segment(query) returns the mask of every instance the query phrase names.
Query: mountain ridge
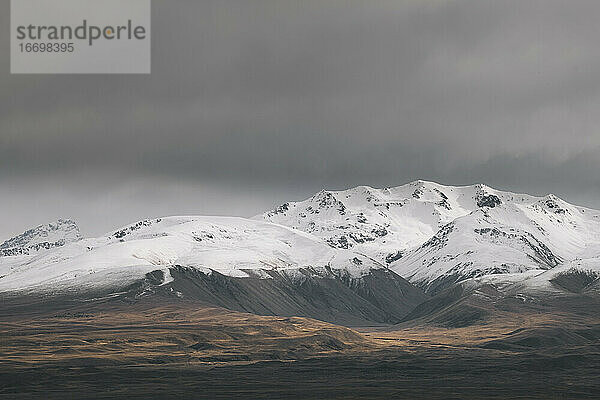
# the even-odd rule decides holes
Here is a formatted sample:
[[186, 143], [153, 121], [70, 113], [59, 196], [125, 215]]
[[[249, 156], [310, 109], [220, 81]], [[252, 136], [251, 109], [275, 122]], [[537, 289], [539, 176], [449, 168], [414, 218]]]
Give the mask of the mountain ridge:
[[446, 186], [433, 182], [419, 180], [394, 188], [376, 189], [366, 186], [339, 191], [322, 191], [303, 201], [286, 203], [270, 211], [255, 217], [299, 229], [316, 235], [335, 247], [351, 249], [369, 255], [427, 291], [434, 293], [460, 280], [492, 274], [523, 272], [536, 269], [545, 270], [578, 257], [594, 256], [600, 253], [600, 212], [588, 208], [572, 205], [552, 194], [540, 197], [498, 190], [482, 184], [463, 186]]
[[11, 251], [0, 256], [0, 293], [38, 293], [51, 296], [92, 293], [99, 296], [123, 293], [134, 298], [155, 294], [197, 299], [225, 307], [269, 315], [302, 315], [330, 321], [389, 323], [400, 320], [422, 302], [435, 304], [437, 295], [458, 286], [465, 288], [465, 293], [474, 293], [472, 288], [489, 286], [509, 297], [534, 294], [597, 293], [597, 260], [600, 255], [600, 212], [571, 204], [553, 195], [540, 197], [501, 191], [485, 185], [447, 186], [425, 181], [416, 181], [399, 187], [379, 189], [363, 186], [341, 191], [321, 191], [303, 201], [286, 203], [251, 219], [233, 217], [177, 216], [142, 220], [122, 227], [95, 238], [82, 238], [75, 223], [69, 219], [38, 227], [5, 242], [0, 249]]

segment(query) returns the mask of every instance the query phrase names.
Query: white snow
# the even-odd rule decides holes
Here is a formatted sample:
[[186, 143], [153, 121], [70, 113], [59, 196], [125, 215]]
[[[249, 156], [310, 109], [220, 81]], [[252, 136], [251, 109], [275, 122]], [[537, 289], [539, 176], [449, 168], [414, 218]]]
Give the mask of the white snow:
[[64, 220], [60, 219], [57, 222], [38, 226], [6, 241], [0, 244], [0, 256], [11, 255], [26, 255], [35, 253], [38, 251], [62, 246], [68, 243], [75, 242], [82, 238], [78, 228], [74, 221], [68, 219]]
[[397, 273], [415, 283], [428, 288], [436, 279], [453, 276], [462, 279], [491, 275], [516, 274], [553, 268], [576, 258], [593, 257], [600, 254], [600, 212], [572, 205], [553, 195], [539, 197], [496, 190], [482, 184], [467, 186], [445, 186], [432, 182], [416, 181], [396, 188], [376, 189], [364, 186], [342, 191], [320, 192], [305, 201], [285, 204], [279, 208], [256, 217], [311, 233], [336, 246], [355, 250], [386, 264]]
[[426, 289], [444, 279], [512, 285], [520, 282], [527, 287], [548, 286], [553, 274], [580, 264], [594, 269], [600, 254], [600, 212], [570, 204], [553, 195], [539, 197], [496, 190], [485, 185], [447, 186], [425, 181], [417, 181], [394, 188], [377, 189], [365, 186], [342, 191], [321, 191], [305, 201], [287, 203], [274, 210], [253, 218], [185, 216], [143, 220], [97, 238], [82, 239], [75, 224], [69, 220], [38, 227], [0, 245], [6, 252], [0, 254], [0, 291], [33, 290], [53, 291], [67, 289], [117, 287], [142, 279], [146, 273], [159, 269], [165, 273], [165, 281], [170, 281], [169, 268], [176, 265], [191, 267], [208, 274], [216, 272], [233, 277], [271, 279], [270, 271], [281, 271], [294, 279], [303, 279], [304, 273], [323, 274], [331, 270], [359, 278], [374, 268], [388, 268]]
[[31, 256], [0, 257], [0, 291], [31, 290], [56, 291], [84, 286], [99, 288], [123, 286], [144, 277], [146, 273], [159, 269], [164, 271], [167, 280], [172, 279], [168, 268], [175, 265], [193, 267], [205, 272], [214, 271], [234, 277], [249, 277], [248, 271], [255, 270], [252, 276], [267, 279], [268, 275], [260, 270], [287, 270], [307, 267], [343, 269], [355, 276], [360, 276], [373, 268], [382, 268], [378, 264], [351, 251], [334, 249], [314, 236], [285, 227], [269, 223], [233, 217], [171, 217], [144, 221], [120, 229], [103, 237], [83, 240]]

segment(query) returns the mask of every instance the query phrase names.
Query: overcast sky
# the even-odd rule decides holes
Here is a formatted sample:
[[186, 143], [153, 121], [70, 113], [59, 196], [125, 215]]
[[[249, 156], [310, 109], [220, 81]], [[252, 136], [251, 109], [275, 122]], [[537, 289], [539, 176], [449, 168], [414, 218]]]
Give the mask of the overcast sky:
[[99, 234], [141, 218], [177, 214], [214, 214], [251, 216], [287, 200], [300, 200], [323, 188], [339, 189], [362, 184], [378, 187], [399, 185], [418, 178], [450, 184], [485, 183], [496, 188], [540, 194], [554, 193], [574, 203], [600, 208], [600, 1], [421, 1], [275, 0], [153, 1], [152, 28], [152, 75], [9, 75], [9, 0], [0, 1], [0, 81], [0, 240], [62, 216], [76, 219], [86, 235]]

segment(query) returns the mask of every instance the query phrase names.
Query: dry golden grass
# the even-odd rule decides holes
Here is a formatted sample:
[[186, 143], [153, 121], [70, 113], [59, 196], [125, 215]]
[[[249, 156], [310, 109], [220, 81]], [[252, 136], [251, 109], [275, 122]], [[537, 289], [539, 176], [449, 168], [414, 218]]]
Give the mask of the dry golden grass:
[[482, 346], [486, 343], [506, 337], [516, 332], [533, 329], [582, 327], [598, 325], [600, 319], [587, 316], [578, 316], [571, 313], [536, 313], [508, 314], [493, 318], [485, 322], [464, 327], [449, 328], [431, 325], [420, 325], [416, 326], [357, 329], [361, 334], [379, 345], [385, 343], [389, 346], [398, 346], [408, 351], [428, 347], [460, 347], [465, 348]]
[[[472, 399], [593, 398], [598, 391], [597, 371], [600, 367], [600, 347], [591, 335], [582, 343], [576, 330], [589, 329], [588, 335], [600, 334], [600, 326], [596, 318], [557, 313], [506, 314], [477, 325], [459, 328], [449, 328], [427, 325], [369, 328], [354, 330], [306, 318], [264, 317], [203, 306], [190, 302], [157, 305], [143, 302], [132, 304], [115, 304], [70, 308], [66, 311], [50, 312], [38, 309], [28, 314], [12, 313], [0, 323], [0, 398], [57, 398], [145, 399], [150, 398], [323, 398], [358, 399], [419, 398], [436, 399], [459, 398]], [[553, 339], [555, 331], [564, 336], [566, 345], [535, 347], [535, 340]], [[534, 347], [523, 347], [522, 343], [533, 338]], [[498, 347], [485, 345], [500, 340]]]
[[156, 364], [166, 363], [209, 364], [250, 362], [260, 360], [274, 360], [298, 359], [340, 352], [364, 351], [377, 346], [370, 340], [350, 329], [306, 318], [266, 317], [189, 304], [156, 306], [137, 304], [96, 311], [60, 313], [51, 316], [39, 317], [14, 318], [9, 322], [0, 323], [0, 357], [2, 363], [22, 366], [58, 362], [106, 364], [115, 363]]
[[594, 325], [595, 321], [565, 313], [540, 313], [503, 315], [485, 323], [459, 328], [447, 328], [429, 325], [351, 329], [311, 319], [298, 317], [267, 317], [186, 303], [160, 305], [140, 303], [126, 304], [33, 316], [15, 316], [6, 322], [0, 322], [0, 364], [22, 367], [51, 363], [107, 365], [114, 364], [178, 364], [211, 365], [248, 363], [264, 360], [295, 360], [343, 353], [350, 355], [388, 349], [400, 349], [407, 352], [420, 351], [426, 348], [475, 348], [495, 340], [504, 338], [514, 332], [531, 329]]

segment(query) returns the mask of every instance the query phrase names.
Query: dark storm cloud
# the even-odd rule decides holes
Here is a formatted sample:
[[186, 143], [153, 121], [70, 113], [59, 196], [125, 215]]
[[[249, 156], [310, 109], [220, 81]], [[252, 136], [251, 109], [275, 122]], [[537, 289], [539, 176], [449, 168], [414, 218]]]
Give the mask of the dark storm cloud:
[[[322, 1], [153, 1], [151, 76], [9, 76], [8, 56], [0, 60], [0, 175], [23, 183], [48, 175], [57, 183], [70, 171], [84, 171], [109, 177], [183, 179], [191, 185], [207, 181], [241, 181], [250, 187], [270, 188], [305, 187], [307, 194], [324, 186], [338, 188], [359, 184], [394, 185], [419, 178], [462, 184], [478, 181], [513, 190], [551, 192], [600, 207], [600, 134], [600, 86], [599, 3], [595, 1]], [[1, 35], [0, 52], [8, 55], [8, 1], [3, 0], [0, 12]], [[215, 205], [201, 211], [219, 212]]]

